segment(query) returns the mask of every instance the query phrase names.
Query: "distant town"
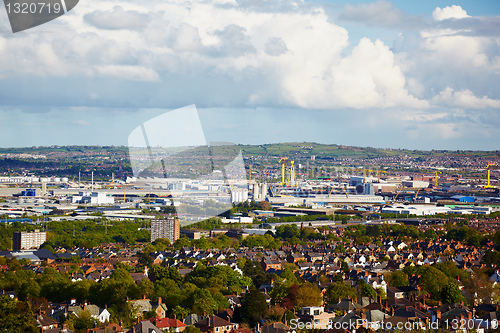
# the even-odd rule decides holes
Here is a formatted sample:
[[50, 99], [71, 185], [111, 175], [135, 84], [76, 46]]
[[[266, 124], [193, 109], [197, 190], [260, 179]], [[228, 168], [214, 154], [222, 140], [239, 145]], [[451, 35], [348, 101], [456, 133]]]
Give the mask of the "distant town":
[[155, 149], [144, 158], [125, 147], [62, 146], [0, 149], [0, 312], [5, 314], [4, 328], [10, 332], [109, 332], [264, 333], [313, 332], [317, 333], [420, 330], [497, 332], [500, 313], [500, 151], [418, 151], [354, 147], [303, 142], [252, 146], [188, 147], [181, 152], [169, 153]]

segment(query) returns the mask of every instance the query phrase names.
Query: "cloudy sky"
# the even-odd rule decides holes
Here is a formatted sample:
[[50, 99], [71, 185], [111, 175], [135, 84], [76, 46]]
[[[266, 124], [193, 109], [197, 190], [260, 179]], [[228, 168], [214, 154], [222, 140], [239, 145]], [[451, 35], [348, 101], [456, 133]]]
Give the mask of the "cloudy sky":
[[[207, 141], [224, 141], [253, 144], [302, 141], [388, 148], [498, 150], [500, 145], [500, 7], [499, 1], [392, 0], [364, 1], [324, 0], [294, 1], [282, 0], [81, 0], [74, 9], [56, 20], [22, 32], [12, 33], [4, 6], [0, 11], [0, 147], [79, 144], [126, 145], [129, 134], [142, 123], [167, 111], [196, 104]], [[176, 125], [165, 124], [165, 131]]]

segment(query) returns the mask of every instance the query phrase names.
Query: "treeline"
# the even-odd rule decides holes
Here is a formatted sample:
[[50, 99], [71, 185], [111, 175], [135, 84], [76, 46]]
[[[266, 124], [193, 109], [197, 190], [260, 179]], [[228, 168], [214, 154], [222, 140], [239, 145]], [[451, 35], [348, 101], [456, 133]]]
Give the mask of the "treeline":
[[15, 222], [11, 224], [4, 224], [0, 229], [0, 250], [11, 249], [12, 236], [14, 232], [23, 231], [34, 231], [36, 228], [47, 232], [47, 238], [46, 247], [50, 250], [55, 247], [72, 248], [73, 246], [91, 248], [99, 246], [104, 243], [126, 243], [130, 245], [134, 245], [141, 242], [149, 242], [150, 238], [150, 232], [148, 229], [150, 225], [149, 221], [135, 220], [137, 221], [111, 221], [105, 218], [100, 218], [95, 220], [73, 221], [61, 221], [41, 222], [35, 225], [26, 223]]

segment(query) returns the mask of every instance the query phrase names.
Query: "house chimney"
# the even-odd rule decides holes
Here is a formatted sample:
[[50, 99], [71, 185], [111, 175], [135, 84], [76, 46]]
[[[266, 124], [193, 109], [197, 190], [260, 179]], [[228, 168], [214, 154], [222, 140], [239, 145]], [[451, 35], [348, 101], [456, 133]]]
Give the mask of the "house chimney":
[[441, 312], [438, 308], [438, 310], [436, 310], [436, 319], [440, 320], [441, 318]]
[[144, 301], [146, 299], [146, 295], [144, 293], [143, 298]]
[[472, 318], [472, 312], [468, 312], [467, 315], [468, 320], [470, 321]]
[[159, 297], [158, 300], [158, 304], [162, 304], [162, 297]]

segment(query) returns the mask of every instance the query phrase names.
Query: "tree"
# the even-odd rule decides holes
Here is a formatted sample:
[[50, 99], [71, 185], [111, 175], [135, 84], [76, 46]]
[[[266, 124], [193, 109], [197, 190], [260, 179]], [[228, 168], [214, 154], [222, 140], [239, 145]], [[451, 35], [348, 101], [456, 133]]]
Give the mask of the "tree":
[[297, 291], [296, 302], [295, 306], [300, 309], [300, 308], [310, 306], [320, 306], [322, 302], [322, 297], [321, 292], [317, 286], [309, 282], [307, 282], [299, 287]]
[[0, 296], [0, 327], [7, 332], [17, 332], [22, 333], [26, 332], [31, 333], [39, 332], [39, 329], [33, 324], [34, 314], [31, 308], [27, 302], [18, 301], [7, 296]]
[[341, 265], [342, 271], [345, 273], [349, 273], [350, 271], [350, 269], [347, 263], [343, 261]]
[[482, 270], [477, 270], [472, 276], [470, 280], [466, 283], [464, 289], [468, 296], [468, 300], [470, 301], [470, 304], [492, 303], [495, 301], [492, 299], [494, 289], [493, 286], [493, 281], [491, 281], [486, 273]]
[[487, 250], [487, 252], [486, 250], [482, 259], [482, 262], [489, 267], [493, 267], [499, 264], [500, 260], [500, 252]]
[[84, 311], [78, 312], [78, 316], [73, 313], [69, 315], [66, 321], [69, 325], [72, 328], [78, 332], [81, 332], [94, 327], [96, 320], [93, 318], [88, 310]]
[[258, 204], [260, 209], [263, 210], [267, 211], [271, 210], [271, 206], [270, 202], [266, 201], [260, 201]]
[[253, 326], [262, 318], [266, 315], [267, 311], [267, 304], [265, 296], [256, 288], [251, 288], [243, 297], [241, 303], [241, 317], [243, 321]]
[[449, 278], [458, 279], [463, 283], [466, 283], [470, 278], [470, 274], [465, 270], [458, 268], [454, 262], [450, 260], [451, 261], [447, 261], [435, 264], [434, 267], [446, 274]]
[[372, 237], [379, 237], [380, 235], [380, 227], [377, 225], [370, 225], [366, 226], [366, 235]]
[[174, 246], [175, 250], [179, 250], [184, 247], [189, 247], [191, 244], [190, 240], [184, 235], [181, 236], [181, 237], [177, 239], [174, 243]]
[[441, 291], [441, 301], [444, 303], [458, 303], [464, 299], [464, 298], [461, 293], [461, 291], [458, 285], [455, 281], [450, 280], [446, 285], [444, 285]]
[[163, 279], [169, 279], [173, 280], [177, 283], [178, 283], [182, 282], [183, 278], [177, 269], [173, 267], [164, 267], [157, 265], [153, 265], [152, 268], [150, 275], [153, 277], [153, 282], [159, 281]]
[[333, 282], [328, 288], [326, 292], [326, 300], [328, 304], [330, 304], [337, 303], [339, 299], [348, 298], [349, 296], [354, 299], [356, 299], [356, 289], [351, 286], [348, 285], [343, 282]]
[[190, 325], [185, 328], [183, 332], [186, 333], [201, 333], [201, 332], [200, 328], [196, 327], [192, 325]]
[[377, 295], [376, 291], [374, 290], [372, 286], [366, 283], [362, 280], [358, 280], [358, 284], [360, 285], [360, 293], [361, 297], [369, 297], [373, 299], [375, 299]]
[[211, 315], [218, 310], [218, 306], [216, 302], [213, 298], [210, 292], [206, 289], [197, 289], [193, 295], [193, 305], [194, 303], [193, 310], [194, 312], [200, 315]]
[[255, 287], [259, 288], [261, 284], [265, 282], [266, 280], [266, 274], [263, 269], [261, 265], [258, 261], [254, 261], [246, 260], [243, 270], [244, 275], [250, 277], [252, 280]]
[[388, 282], [391, 287], [399, 287], [408, 286], [409, 284], [408, 276], [403, 272], [403, 271], [399, 270], [388, 274], [387, 278]]
[[437, 269], [431, 266], [423, 266], [418, 268], [417, 272], [421, 275], [420, 284], [425, 292], [430, 293], [433, 299], [438, 300], [441, 298], [441, 292], [444, 287], [448, 282], [448, 278], [444, 273]]

